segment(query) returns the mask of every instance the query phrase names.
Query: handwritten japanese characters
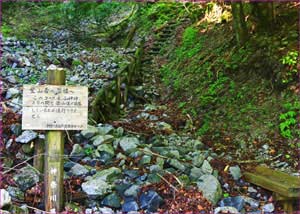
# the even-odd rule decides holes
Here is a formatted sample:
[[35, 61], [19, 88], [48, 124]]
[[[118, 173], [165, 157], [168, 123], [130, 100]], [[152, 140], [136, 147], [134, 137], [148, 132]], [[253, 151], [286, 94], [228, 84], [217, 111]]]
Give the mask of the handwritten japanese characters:
[[88, 106], [88, 91], [87, 87], [79, 86], [67, 86], [45, 85], [38, 86], [34, 85], [23, 85], [23, 103], [22, 126], [23, 129], [40, 130], [83, 130], [87, 128]]

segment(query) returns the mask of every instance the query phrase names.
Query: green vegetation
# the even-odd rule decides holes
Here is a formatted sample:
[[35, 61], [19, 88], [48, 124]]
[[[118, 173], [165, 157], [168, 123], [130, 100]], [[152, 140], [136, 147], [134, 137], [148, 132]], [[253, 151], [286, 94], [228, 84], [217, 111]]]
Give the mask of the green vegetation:
[[283, 84], [284, 83], [287, 83], [293, 81], [298, 73], [299, 72], [296, 67], [297, 66], [298, 52], [296, 51], [290, 51], [286, 54], [288, 55], [283, 56], [280, 61], [282, 62], [282, 64], [287, 66], [287, 70], [282, 79]]
[[297, 121], [297, 116], [299, 115], [300, 109], [300, 102], [295, 102], [293, 103], [288, 103], [283, 106], [285, 110], [285, 112], [280, 114], [279, 118], [280, 120], [280, 124], [279, 126], [281, 135], [285, 138], [290, 139], [300, 138], [300, 132]]

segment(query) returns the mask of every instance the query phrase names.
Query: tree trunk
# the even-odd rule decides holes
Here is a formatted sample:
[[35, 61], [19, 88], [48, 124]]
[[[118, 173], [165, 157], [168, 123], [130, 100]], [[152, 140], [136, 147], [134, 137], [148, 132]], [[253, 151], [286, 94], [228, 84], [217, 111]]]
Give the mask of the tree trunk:
[[252, 15], [256, 18], [257, 22], [257, 26], [259, 31], [272, 31], [275, 25], [275, 17], [276, 19], [275, 11], [274, 2], [262, 2], [264, 3], [259, 2], [256, 2], [252, 3]]
[[243, 6], [242, 2], [232, 2], [231, 5], [232, 9], [233, 21], [236, 38], [239, 45], [243, 45], [248, 39], [249, 36], [247, 26], [245, 21], [245, 17], [244, 13]]

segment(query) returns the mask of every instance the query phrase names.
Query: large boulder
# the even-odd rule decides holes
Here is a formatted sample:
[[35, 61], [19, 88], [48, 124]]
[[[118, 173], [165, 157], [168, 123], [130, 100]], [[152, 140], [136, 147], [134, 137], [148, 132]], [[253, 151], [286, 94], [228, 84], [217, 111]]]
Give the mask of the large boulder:
[[198, 189], [203, 193], [204, 197], [208, 199], [213, 205], [216, 205], [222, 196], [222, 190], [221, 185], [217, 179], [212, 175], [204, 175], [200, 177], [198, 182], [197, 183]]
[[89, 171], [88, 169], [80, 164], [75, 164], [70, 170], [70, 172], [72, 175], [79, 176], [87, 175]]
[[99, 133], [99, 131], [97, 127], [92, 126], [88, 125], [87, 129], [82, 131], [81, 130], [81, 135], [87, 139], [88, 139]]
[[19, 173], [13, 176], [13, 178], [18, 185], [19, 187], [22, 191], [25, 191], [33, 186], [37, 183], [40, 181], [38, 180], [40, 180], [38, 171], [33, 168], [34, 167], [27, 166], [23, 168], [22, 168]]
[[16, 138], [16, 142], [21, 143], [23, 144], [28, 143], [35, 139], [38, 136], [36, 132], [29, 130], [27, 130], [23, 132], [20, 136]]
[[138, 144], [139, 144], [139, 140], [137, 138], [133, 137], [123, 137], [122, 139], [121, 137], [119, 144], [123, 151], [125, 152], [129, 152], [134, 149], [137, 148]]
[[111, 167], [111, 168], [100, 171], [91, 177], [87, 177], [86, 179], [87, 181], [83, 183], [82, 184], [82, 188], [85, 193], [92, 196], [103, 196], [112, 191], [113, 185], [111, 185], [112, 180], [121, 173], [121, 170], [115, 167]]

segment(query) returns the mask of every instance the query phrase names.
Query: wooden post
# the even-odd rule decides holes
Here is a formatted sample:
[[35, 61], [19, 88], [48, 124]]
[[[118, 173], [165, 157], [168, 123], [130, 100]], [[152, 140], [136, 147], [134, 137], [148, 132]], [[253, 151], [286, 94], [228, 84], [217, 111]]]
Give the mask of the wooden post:
[[44, 139], [38, 139], [34, 144], [34, 157], [33, 164], [34, 168], [38, 170], [41, 173], [45, 172], [44, 171], [44, 156], [45, 148]]
[[[64, 198], [63, 189], [63, 180], [64, 172], [63, 168], [64, 142], [64, 131], [47, 131], [46, 142], [46, 147], [45, 170], [45, 205], [46, 211], [53, 213], [58, 213], [62, 210], [63, 206], [63, 196]], [[48, 77], [47, 83], [51, 85], [65, 85], [65, 77], [66, 75], [63, 69], [50, 66], [47, 72], [47, 79]]]

